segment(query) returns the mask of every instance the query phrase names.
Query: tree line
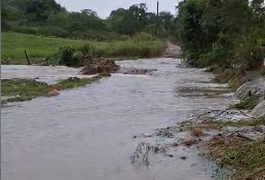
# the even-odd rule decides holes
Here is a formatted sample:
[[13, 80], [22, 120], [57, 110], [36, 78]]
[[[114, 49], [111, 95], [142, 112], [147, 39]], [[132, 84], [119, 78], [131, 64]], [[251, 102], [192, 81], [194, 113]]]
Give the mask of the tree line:
[[220, 65], [226, 68], [231, 68], [241, 66], [246, 68], [244, 69], [256, 69], [262, 67], [263, 61], [265, 57], [265, 49], [264, 45], [265, 41], [265, 13], [264, 0], [254, 0], [250, 1], [246, 0], [184, 0], [178, 4], [178, 19], [180, 38], [185, 57], [188, 63], [194, 66], [201, 66]]
[[115, 38], [125, 39], [129, 36], [132, 36], [138, 33], [145, 32], [155, 36], [156, 22], [158, 20], [158, 37], [163, 38], [174, 34], [177, 28], [176, 23], [176, 18], [169, 12], [160, 12], [157, 20], [156, 13], [149, 12], [145, 3], [135, 4], [126, 9], [127, 8], [120, 8], [112, 11], [107, 19], [101, 19], [93, 9], [84, 9], [79, 12], [70, 12], [53, 0], [2, 0], [1, 3], [2, 27], [2, 31], [13, 31], [25, 33], [61, 37], [77, 38], [102, 40], [102, 41]]

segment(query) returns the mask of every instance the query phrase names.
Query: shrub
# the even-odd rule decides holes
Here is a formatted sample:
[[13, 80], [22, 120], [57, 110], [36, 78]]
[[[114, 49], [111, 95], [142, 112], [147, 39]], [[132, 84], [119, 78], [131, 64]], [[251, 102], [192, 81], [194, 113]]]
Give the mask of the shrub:
[[202, 129], [198, 127], [194, 127], [193, 129], [192, 127], [191, 134], [192, 136], [199, 137], [203, 135], [204, 134]]
[[76, 51], [75, 49], [69, 46], [65, 46], [60, 48], [58, 53], [59, 55], [59, 60], [58, 64], [61, 65], [63, 65], [73, 67], [78, 65], [79, 61], [76, 55], [75, 57], [74, 54]]

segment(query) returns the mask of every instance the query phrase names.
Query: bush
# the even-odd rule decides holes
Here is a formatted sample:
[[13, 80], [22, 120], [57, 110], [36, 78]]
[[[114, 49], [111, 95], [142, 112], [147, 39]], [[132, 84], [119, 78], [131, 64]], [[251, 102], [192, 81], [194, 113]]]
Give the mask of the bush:
[[80, 60], [81, 56], [79, 55], [80, 54], [75, 52], [77, 51], [73, 48], [69, 46], [64, 46], [66, 47], [61, 47], [59, 50], [58, 55], [59, 53], [59, 60], [58, 64], [61, 65], [63, 65], [71, 67], [78, 67], [76, 66], [80, 65], [81, 59]]

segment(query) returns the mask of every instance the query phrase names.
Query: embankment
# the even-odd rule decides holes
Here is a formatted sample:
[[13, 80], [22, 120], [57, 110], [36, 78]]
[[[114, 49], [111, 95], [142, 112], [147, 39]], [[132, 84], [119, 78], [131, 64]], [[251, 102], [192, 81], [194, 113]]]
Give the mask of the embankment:
[[265, 94], [265, 76], [262, 76], [260, 72], [256, 71], [247, 72], [243, 72], [239, 70], [221, 70], [221, 73], [218, 69], [216, 70], [212, 70], [212, 72], [216, 74], [215, 82], [216, 81], [222, 83], [228, 83], [229, 87], [233, 90], [235, 91], [235, 95], [240, 101], [240, 102], [231, 106], [231, 108], [235, 109], [246, 110], [253, 116], [256, 117], [260, 117], [264, 115], [265, 115], [265, 108], [264, 104]]
[[226, 96], [229, 94], [237, 98], [236, 104], [230, 103], [221, 109], [213, 105], [211, 109], [205, 111], [201, 109], [198, 114], [194, 113], [194, 115], [186, 121], [173, 126], [159, 129], [157, 133], [169, 139], [175, 136], [178, 140], [174, 146], [185, 146], [190, 149], [197, 151], [205, 158], [216, 163], [219, 167], [216, 172], [216, 178], [223, 180], [264, 180], [265, 176], [265, 130], [264, 85], [264, 77], [257, 72], [243, 72], [238, 69], [236, 70], [217, 68], [210, 68], [205, 71], [214, 73], [213, 81], [223, 83], [224, 87], [229, 87], [233, 94], [229, 93], [221, 88], [217, 89], [211, 89], [181, 88], [177, 93], [187, 96], [199, 95], [208, 98], [216, 98]]
[[265, 112], [264, 89], [264, 76], [263, 76], [257, 72], [243, 72], [239, 70], [235, 70], [207, 69], [215, 74], [214, 81], [225, 83], [234, 91], [236, 96], [240, 102], [231, 105], [227, 109], [210, 111], [199, 115], [192, 119], [179, 125], [181, 129], [189, 134], [181, 143], [190, 147], [196, 145], [206, 157], [218, 164], [220, 168], [219, 173], [228, 169], [226, 176], [220, 179], [253, 180], [265, 180]]

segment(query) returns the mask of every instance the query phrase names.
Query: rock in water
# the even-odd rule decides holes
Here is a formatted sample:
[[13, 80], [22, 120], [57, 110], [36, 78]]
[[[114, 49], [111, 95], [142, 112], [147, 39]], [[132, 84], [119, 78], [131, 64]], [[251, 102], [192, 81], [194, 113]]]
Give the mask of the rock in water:
[[67, 79], [70, 81], [77, 81], [82, 80], [80, 78], [76, 77], [71, 77]]
[[56, 89], [54, 89], [47, 94], [50, 96], [57, 96], [61, 93]]
[[102, 66], [97, 66], [97, 72], [100, 73], [115, 73], [119, 68], [120, 67], [105, 65], [100, 65]]
[[127, 68], [129, 69], [124, 69], [123, 72], [123, 74], [133, 74], [138, 75], [136, 74], [142, 75], [149, 74], [154, 71], [157, 71], [157, 69], [141, 69], [131, 68]]
[[86, 65], [80, 72], [82, 74], [86, 75], [90, 75], [100, 73], [114, 73], [119, 70], [120, 67], [117, 65], [116, 65], [114, 60], [108, 60], [101, 59], [103, 60], [97, 60], [89, 61]]
[[265, 100], [264, 100], [258, 104], [251, 112], [250, 115], [254, 116], [255, 117], [261, 117], [265, 115]]
[[186, 156], [182, 156], [180, 157], [182, 160], [186, 160], [188, 158]]
[[181, 144], [185, 146], [189, 147], [200, 142], [202, 140], [200, 138], [190, 137], [189, 137], [185, 139]]
[[253, 131], [263, 133], [265, 133], [265, 125], [258, 125], [254, 127], [253, 126]]
[[82, 74], [86, 75], [90, 75], [100, 73], [116, 73], [131, 74], [135, 75], [137, 74], [142, 75], [149, 74], [152, 72], [158, 70], [156, 69], [147, 69], [129, 68], [122, 67], [124, 68], [122, 68], [116, 64], [114, 60], [106, 59], [102, 59], [98, 60], [93, 60], [86, 63], [86, 64], [80, 72]]
[[97, 67], [95, 67], [85, 66], [80, 72], [82, 73], [80, 74], [87, 75], [91, 75], [99, 73], [98, 72]]

